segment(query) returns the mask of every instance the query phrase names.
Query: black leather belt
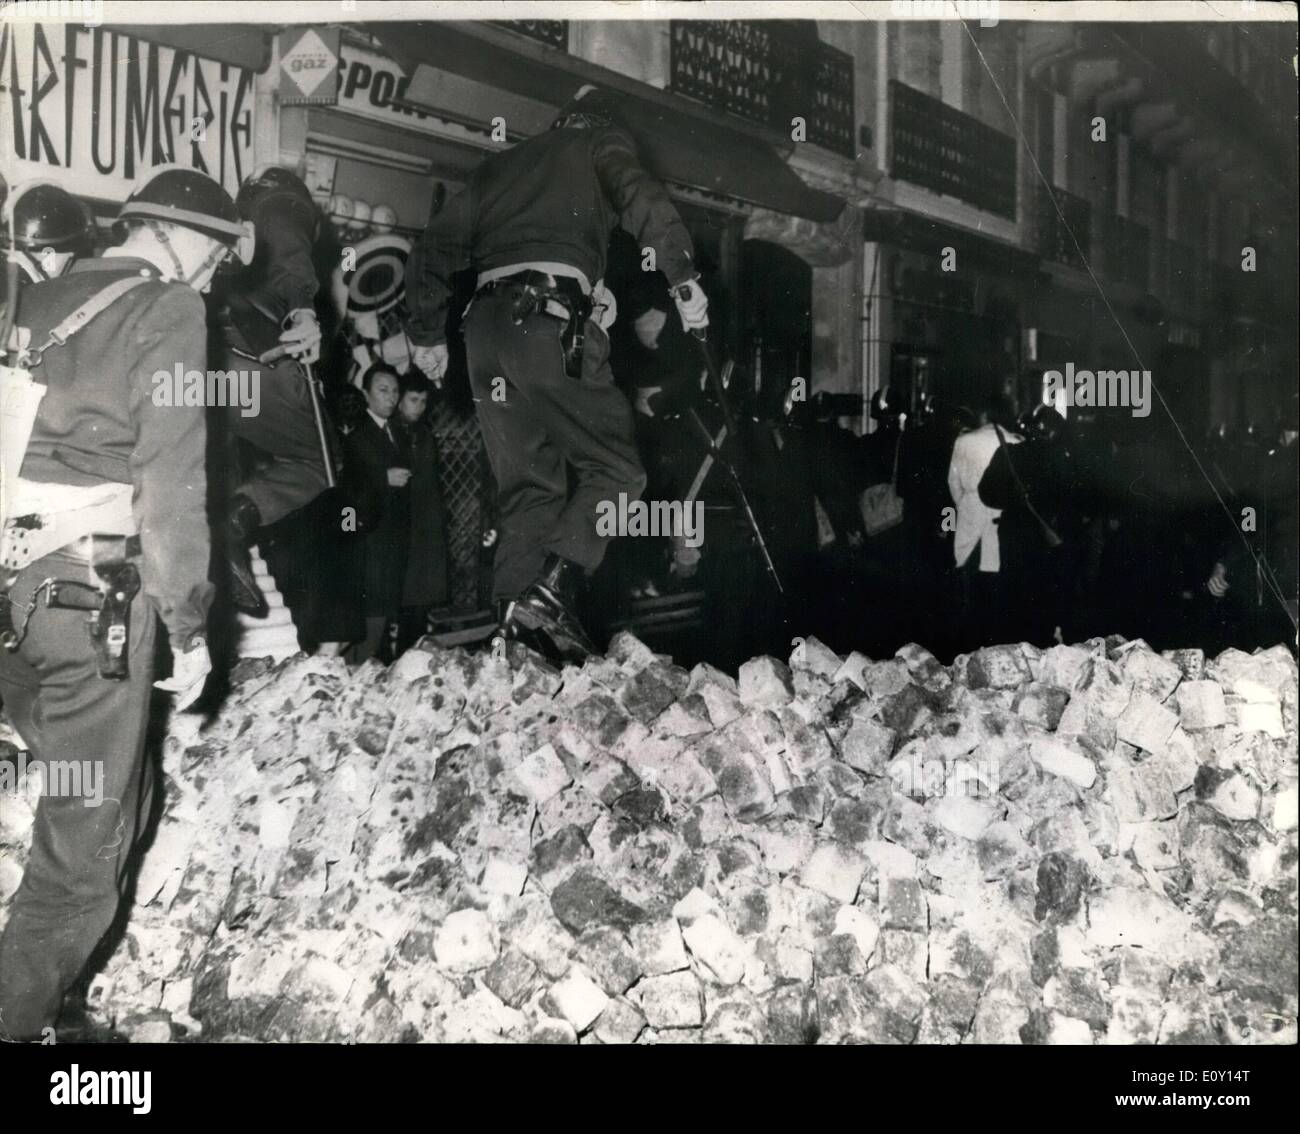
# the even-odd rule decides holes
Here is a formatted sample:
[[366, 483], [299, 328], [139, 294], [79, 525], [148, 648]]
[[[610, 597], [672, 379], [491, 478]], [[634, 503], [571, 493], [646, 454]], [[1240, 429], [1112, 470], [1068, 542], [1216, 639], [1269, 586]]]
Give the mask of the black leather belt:
[[476, 294], [489, 294], [506, 286], [521, 286], [535, 289], [543, 293], [553, 293], [567, 300], [576, 297], [589, 298], [577, 279], [569, 276], [558, 276], [530, 269], [526, 269], [508, 276], [496, 278], [478, 288]]
[[477, 290], [475, 296], [492, 294], [503, 289], [519, 290], [511, 311], [511, 320], [517, 326], [533, 314], [547, 314], [562, 321], [561, 344], [566, 375], [575, 379], [581, 376], [581, 363], [585, 337], [585, 326], [592, 310], [592, 301], [577, 279], [529, 269], [490, 281]]

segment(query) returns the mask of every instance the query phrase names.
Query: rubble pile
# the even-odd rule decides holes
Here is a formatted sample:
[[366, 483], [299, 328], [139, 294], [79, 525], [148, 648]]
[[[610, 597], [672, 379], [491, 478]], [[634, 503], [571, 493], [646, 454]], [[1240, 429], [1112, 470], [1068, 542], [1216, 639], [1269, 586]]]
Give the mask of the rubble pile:
[[[92, 1007], [134, 1038], [372, 1041], [1063, 1043], [1296, 1043], [1297, 1029], [1297, 663], [1285, 649], [1205, 657], [1114, 638], [1042, 650], [1017, 644], [980, 650], [945, 667], [916, 645], [880, 662], [797, 638], [789, 664], [764, 656], [742, 666], [738, 681], [703, 664], [688, 672], [622, 634], [605, 658], [559, 672], [515, 645], [507, 657], [420, 645], [388, 669], [317, 658], [245, 662], [221, 716], [201, 730], [196, 717], [173, 719], [164, 747], [168, 808], [142, 868], [127, 936], [91, 989]], [[31, 816], [21, 796], [0, 800], [0, 900], [16, 885]]]

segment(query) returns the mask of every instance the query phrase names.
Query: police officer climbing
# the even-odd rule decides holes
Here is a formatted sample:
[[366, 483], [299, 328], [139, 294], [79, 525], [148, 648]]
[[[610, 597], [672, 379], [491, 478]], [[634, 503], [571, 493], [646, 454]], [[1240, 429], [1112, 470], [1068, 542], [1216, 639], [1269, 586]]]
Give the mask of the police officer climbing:
[[[506, 635], [549, 639], [551, 653], [576, 661], [594, 649], [575, 611], [579, 583], [604, 557], [607, 539], [595, 530], [598, 504], [639, 498], [646, 482], [635, 444], [630, 406], [612, 381], [606, 327], [613, 321], [612, 298], [602, 285], [609, 234], [619, 224], [654, 253], [688, 329], [707, 325], [707, 301], [694, 272], [692, 239], [662, 185], [639, 164], [633, 143], [609, 95], [585, 86], [560, 113], [551, 130], [484, 160], [461, 193], [449, 200], [424, 231], [413, 261], [420, 266], [408, 281], [414, 363], [438, 383], [447, 367], [446, 322], [453, 272], [470, 267], [477, 271], [477, 290], [463, 322], [469, 375], [483, 437], [498, 487], [500, 527], [493, 586]], [[567, 490], [571, 470], [577, 487]]]

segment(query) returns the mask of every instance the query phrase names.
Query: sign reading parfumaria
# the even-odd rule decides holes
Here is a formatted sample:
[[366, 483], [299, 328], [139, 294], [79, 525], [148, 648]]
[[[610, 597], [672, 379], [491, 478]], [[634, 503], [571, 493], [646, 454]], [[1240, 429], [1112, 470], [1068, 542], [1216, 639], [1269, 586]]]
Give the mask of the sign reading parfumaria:
[[254, 72], [99, 27], [4, 22], [0, 27], [0, 141], [10, 182], [35, 177], [52, 179], [76, 194], [112, 200], [124, 200], [137, 179], [155, 165], [173, 163], [210, 174], [233, 194], [252, 169], [255, 101]]

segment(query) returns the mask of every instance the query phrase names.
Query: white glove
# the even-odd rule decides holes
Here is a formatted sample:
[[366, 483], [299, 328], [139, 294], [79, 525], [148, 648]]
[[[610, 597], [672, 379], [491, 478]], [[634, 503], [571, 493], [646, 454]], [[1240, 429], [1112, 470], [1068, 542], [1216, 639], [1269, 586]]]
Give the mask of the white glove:
[[673, 296], [684, 328], [689, 331], [708, 327], [707, 309], [708, 305], [707, 297], [696, 281], [689, 280], [673, 289]]
[[596, 284], [592, 294], [592, 312], [590, 317], [603, 331], [607, 331], [615, 323], [617, 316], [617, 303], [614, 295], [601, 281]]
[[697, 572], [702, 555], [699, 549], [690, 547], [680, 537], [672, 537], [672, 562], [669, 571], [678, 578], [693, 578]]
[[636, 411], [647, 417], [655, 417], [655, 412], [650, 403], [652, 398], [663, 390], [661, 386], [652, 386], [648, 387], [638, 387], [635, 392], [635, 407]]
[[444, 343], [433, 346], [414, 345], [411, 354], [411, 360], [414, 366], [426, 375], [440, 389], [448, 364], [448, 346]]
[[199, 639], [185, 652], [173, 652], [173, 674], [168, 680], [155, 682], [154, 687], [165, 692], [176, 694], [175, 708], [178, 712], [187, 709], [199, 698], [212, 665], [206, 641]]
[[309, 364], [318, 361], [320, 354], [321, 332], [315, 313], [309, 309], [299, 308], [290, 313], [285, 322], [286, 328], [278, 340], [287, 347], [287, 353], [296, 360]]

